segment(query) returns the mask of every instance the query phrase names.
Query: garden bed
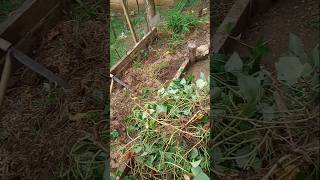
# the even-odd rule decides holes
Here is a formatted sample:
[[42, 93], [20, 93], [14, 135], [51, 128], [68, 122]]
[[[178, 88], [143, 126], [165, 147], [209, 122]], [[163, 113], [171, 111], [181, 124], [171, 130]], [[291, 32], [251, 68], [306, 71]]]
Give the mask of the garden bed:
[[[134, 155], [129, 155], [132, 151], [130, 141], [132, 141], [132, 137], [128, 133], [132, 134], [130, 128], [136, 124], [129, 120], [132, 115], [133, 109], [139, 105], [143, 106], [148, 101], [159, 100], [156, 96], [156, 92], [163, 87], [164, 88], [171, 84], [177, 72], [185, 60], [189, 58], [188, 53], [188, 45], [190, 42], [194, 42], [196, 46], [205, 45], [209, 44], [209, 25], [207, 21], [189, 32], [183, 35], [183, 39], [178, 40], [175, 41], [171, 39], [171, 34], [165, 31], [167, 29], [158, 29], [157, 38], [148, 48], [141, 52], [134, 58], [133, 57], [131, 65], [117, 77], [128, 84], [130, 88], [130, 92], [125, 90], [120, 86], [113, 88], [111, 95], [111, 131], [114, 136], [111, 145], [111, 167], [112, 177], [124, 175], [137, 174], [131, 168], [131, 172], [126, 171], [122, 172], [127, 166], [127, 171], [130, 166], [123, 163], [130, 161], [133, 156], [138, 157]], [[208, 101], [203, 99], [208, 98], [208, 94], [203, 97], [202, 102], [204, 107], [200, 108], [196, 104], [191, 113], [185, 116], [185, 120], [199, 113], [206, 117], [208, 110]], [[186, 12], [197, 14], [196, 7], [190, 7]], [[144, 178], [148, 178], [146, 174], [143, 173], [135, 177]], [[176, 121], [177, 124], [182, 123], [181, 119], [177, 118]], [[176, 176], [181, 176], [181, 174], [170, 174]], [[136, 161], [130, 162], [138, 165]], [[129, 142], [128, 149], [125, 148]], [[185, 165], [189, 168], [190, 164]], [[200, 148], [204, 145], [201, 143]]]
[[[16, 48], [22, 51], [63, 79], [72, 87], [68, 92], [53, 85], [26, 67], [17, 64], [10, 79], [4, 103], [1, 110], [1, 141], [0, 148], [1, 154], [5, 156], [2, 163], [7, 171], [0, 175], [6, 178], [35, 179], [76, 178], [85, 177], [89, 179], [103, 177], [104, 165], [106, 158], [106, 138], [107, 134], [106, 97], [105, 89], [107, 85], [107, 39], [106, 4], [99, 1], [89, 1], [84, 7], [76, 3], [70, 5], [66, 2], [67, 6], [59, 6], [60, 1], [44, 4], [39, 1], [28, 1], [33, 4], [25, 6], [23, 12], [29, 14], [6, 22], [16, 23], [33, 17], [34, 27], [29, 27], [25, 24], [12, 26], [10, 30], [4, 32], [1, 36], [15, 44]], [[82, 163], [92, 159], [99, 166], [90, 168]], [[21, 36], [9, 35], [14, 31]], [[91, 8], [91, 14], [87, 14], [87, 8]], [[62, 10], [69, 12], [63, 15]], [[47, 12], [53, 14], [47, 17]], [[62, 16], [56, 16], [59, 11]], [[82, 146], [81, 152], [77, 147]], [[87, 154], [93, 152], [97, 155]], [[89, 145], [91, 149], [89, 153], [88, 149]]]

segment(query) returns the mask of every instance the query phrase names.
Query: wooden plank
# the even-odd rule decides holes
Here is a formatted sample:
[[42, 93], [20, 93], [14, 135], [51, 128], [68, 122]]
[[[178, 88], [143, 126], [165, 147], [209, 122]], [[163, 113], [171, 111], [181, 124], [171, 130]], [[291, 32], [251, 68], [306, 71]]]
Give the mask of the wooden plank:
[[138, 52], [145, 47], [155, 38], [157, 31], [157, 30], [158, 29], [154, 28], [138, 42], [131, 51], [129, 51], [127, 55], [121, 60], [118, 62], [111, 68], [110, 73], [114, 75], [118, 75], [124, 70], [128, 68], [137, 52]]
[[[29, 12], [32, 10], [25, 10], [26, 6], [25, 4], [19, 10], [19, 17], [16, 13], [8, 19], [5, 24], [1, 24], [1, 31], [4, 39], [14, 39], [15, 44], [14, 42], [13, 46], [18, 49], [22, 52], [31, 56], [33, 51], [38, 48], [42, 39], [41, 34], [51, 29], [57, 22], [61, 20], [61, 15], [62, 17], [63, 12], [69, 8], [69, 0], [63, 1], [57, 0], [53, 0], [57, 2], [57, 3], [53, 5], [48, 4], [49, 7], [45, 8], [50, 10], [45, 13], [40, 13], [37, 17], [38, 21], [32, 21], [32, 23], [26, 25], [22, 25], [21, 18], [26, 19], [20, 16], [32, 16], [36, 14]], [[31, 1], [29, 1], [28, 7], [34, 10], [38, 10], [41, 3], [37, 5], [33, 4], [37, 2], [32, 1], [32, 2], [32, 6], [29, 4]], [[21, 65], [15, 61], [13, 61], [13, 71]], [[5, 53], [2, 51], [0, 51], [0, 59]], [[20, 27], [25, 29], [13, 29], [13, 27]], [[4, 62], [0, 62], [0, 67], [4, 66]], [[12, 18], [17, 20], [12, 22]], [[16, 37], [18, 37], [18, 39], [15, 43]], [[18, 36], [14, 35], [16, 34], [21, 34]], [[2, 71], [1, 67], [0, 74]]]
[[190, 65], [191, 63], [189, 59], [186, 59], [181, 65], [174, 77], [173, 80], [175, 80], [181, 77], [181, 76]]
[[248, 22], [251, 8], [251, 0], [237, 0], [229, 11], [226, 17], [223, 21], [221, 25], [219, 27], [216, 33], [213, 37], [213, 40], [211, 48], [213, 48], [214, 49], [210, 52], [216, 53], [220, 53], [228, 48], [229, 42], [229, 35], [235, 35], [241, 32], [244, 27]]
[[2, 37], [13, 44], [17, 43], [20, 39], [26, 35], [29, 31], [31, 29], [58, 3], [62, 0], [27, 0], [21, 5], [22, 6], [18, 9], [1, 24], [0, 25], [0, 37]]
[[258, 13], [262, 13], [269, 9], [272, 3], [272, 0], [257, 0], [253, 1], [249, 0], [237, 0], [229, 11], [227, 15], [220, 26], [217, 31], [213, 36], [212, 46], [210, 48], [210, 52], [215, 53], [228, 53], [232, 48], [232, 41], [229, 37], [229, 35], [238, 36], [246, 27], [252, 17]]
[[131, 22], [130, 18], [128, 14], [128, 10], [124, 2], [124, 0], [121, 0], [121, 4], [125, 15], [125, 17], [129, 26], [131, 32], [135, 43], [136, 43], [138, 42], [137, 37]]
[[4, 68], [1, 76], [0, 85], [0, 110], [4, 99], [7, 87], [8, 82], [11, 74], [11, 65], [12, 63], [11, 58], [9, 53], [6, 54], [6, 55]]

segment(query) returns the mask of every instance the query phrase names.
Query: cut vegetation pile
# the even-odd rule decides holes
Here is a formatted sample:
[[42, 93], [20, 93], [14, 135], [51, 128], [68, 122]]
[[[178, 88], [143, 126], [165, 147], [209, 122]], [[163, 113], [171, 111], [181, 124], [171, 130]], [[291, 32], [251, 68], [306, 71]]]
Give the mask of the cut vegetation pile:
[[213, 174], [217, 177], [229, 177], [233, 178], [237, 177], [259, 179], [283, 179], [297, 177], [304, 179], [317, 179], [319, 175], [319, 152], [320, 148], [319, 141], [320, 126], [319, 113], [319, 46], [317, 45], [309, 56], [305, 54], [301, 40], [295, 34], [290, 34], [289, 51], [287, 56], [279, 58], [275, 64], [276, 72], [269, 72], [260, 66], [260, 61], [268, 51], [266, 44], [262, 40], [252, 49], [250, 57], [241, 57], [236, 53], [229, 57], [222, 55], [215, 55], [212, 61], [211, 85], [212, 89], [211, 109], [213, 124], [211, 138], [210, 151], [213, 157]]
[[[197, 80], [195, 85], [191, 79], [176, 80], [170, 83], [168, 87], [161, 88], [157, 91], [151, 92], [145, 97], [139, 99], [135, 98], [135, 106], [130, 115], [125, 121], [127, 136], [130, 140], [124, 145], [117, 140], [111, 145], [111, 168], [116, 169], [120, 167], [132, 158], [133, 162], [130, 173], [133, 179], [155, 179], [176, 178], [180, 179], [193, 177], [197, 180], [202, 180], [209, 179], [205, 173], [208, 173], [210, 164], [207, 149], [207, 143], [209, 136], [209, 120], [208, 116], [209, 106], [209, 84], [202, 74], [202, 78]], [[119, 176], [122, 172], [117, 171], [113, 176]], [[117, 133], [113, 132], [114, 138], [118, 137]]]

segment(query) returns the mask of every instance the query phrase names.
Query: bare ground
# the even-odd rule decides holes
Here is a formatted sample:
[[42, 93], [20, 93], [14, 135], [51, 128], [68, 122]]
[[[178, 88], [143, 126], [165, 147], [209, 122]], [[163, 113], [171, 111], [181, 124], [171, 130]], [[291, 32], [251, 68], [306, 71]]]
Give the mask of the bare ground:
[[[80, 138], [87, 134], [92, 134], [98, 142], [100, 141], [101, 129], [105, 128], [104, 122], [106, 118], [104, 115], [105, 101], [103, 96], [107, 82], [106, 69], [107, 57], [105, 52], [107, 51], [107, 42], [102, 39], [107, 39], [106, 24], [100, 21], [89, 21], [84, 24], [80, 25], [73, 21], [61, 21], [61, 23], [51, 30], [43, 39], [42, 43], [35, 56], [34, 59], [42, 64], [67, 81], [72, 86], [71, 93], [65, 93], [60, 89], [53, 89], [49, 90], [45, 80], [23, 66], [14, 74], [4, 104], [0, 119], [1, 140], [0, 147], [0, 156], [6, 158], [0, 159], [1, 164], [5, 166], [5, 171], [1, 172], [0, 177], [7, 179], [11, 177], [17, 177], [34, 180], [41, 179], [52, 179], [59, 174], [61, 170], [68, 169], [70, 148]], [[63, 164], [64, 169], [61, 168]]]

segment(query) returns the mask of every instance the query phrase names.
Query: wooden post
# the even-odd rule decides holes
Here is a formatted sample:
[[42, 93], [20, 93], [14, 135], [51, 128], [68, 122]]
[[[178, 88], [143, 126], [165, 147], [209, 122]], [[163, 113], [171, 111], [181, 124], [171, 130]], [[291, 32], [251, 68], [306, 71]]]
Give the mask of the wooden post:
[[136, 34], [133, 28], [132, 24], [130, 20], [130, 18], [128, 14], [128, 10], [125, 4], [124, 0], [121, 0], [121, 4], [126, 18], [128, 24], [133, 37], [135, 43], [136, 43], [138, 42]]
[[155, 4], [154, 0], [145, 0], [144, 3], [145, 1], [145, 6], [147, 18], [149, 30], [150, 29], [152, 28], [151, 25], [152, 23], [151, 22], [152, 18], [156, 15]]
[[7, 53], [6, 56], [5, 63], [1, 77], [0, 88], [0, 108], [1, 108], [5, 95], [6, 90], [8, 82], [10, 77], [11, 71], [12, 61], [11, 63], [10, 53]]
[[195, 43], [192, 42], [188, 44], [188, 54], [191, 65], [192, 64], [195, 62], [196, 58], [196, 47]]
[[146, 8], [147, 17], [150, 23], [150, 20], [154, 17], [156, 13], [154, 12], [156, 12], [155, 9], [155, 5], [154, 0], [145, 0], [145, 4]]

